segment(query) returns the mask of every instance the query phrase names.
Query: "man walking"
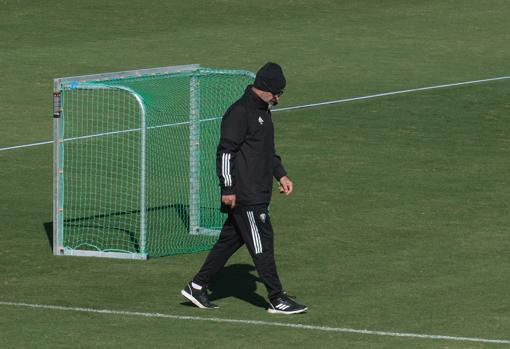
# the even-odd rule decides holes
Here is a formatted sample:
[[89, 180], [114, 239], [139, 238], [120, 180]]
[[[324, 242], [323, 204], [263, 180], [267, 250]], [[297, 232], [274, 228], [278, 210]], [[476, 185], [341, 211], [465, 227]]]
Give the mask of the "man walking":
[[268, 210], [271, 198], [273, 177], [278, 181], [280, 192], [289, 195], [293, 190], [293, 182], [289, 179], [279, 156], [275, 153], [274, 132], [270, 108], [277, 103], [284, 90], [286, 83], [281, 67], [277, 64], [269, 62], [258, 71], [253, 85], [247, 87], [243, 96], [228, 109], [222, 119], [220, 140], [217, 150], [217, 173], [220, 180], [222, 211], [228, 214], [218, 240], [210, 252], [200, 270], [180, 293], [199, 308], [218, 308], [208, 300], [207, 286], [230, 258], [243, 244], [247, 246], [259, 275], [267, 290], [270, 305], [268, 309], [268, 313], [295, 314], [305, 312], [307, 307], [299, 304], [287, 296], [282, 287], [276, 268], [274, 256], [274, 238]]

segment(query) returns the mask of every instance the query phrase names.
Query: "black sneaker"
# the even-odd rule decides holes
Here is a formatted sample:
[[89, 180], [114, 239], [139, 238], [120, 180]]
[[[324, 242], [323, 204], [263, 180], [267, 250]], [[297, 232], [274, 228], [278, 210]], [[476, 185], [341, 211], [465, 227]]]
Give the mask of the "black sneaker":
[[207, 309], [220, 308], [214, 304], [209, 301], [207, 292], [206, 288], [202, 286], [200, 289], [194, 287], [201, 286], [189, 282], [181, 292], [181, 294], [194, 304], [196, 306], [203, 309]]
[[270, 300], [270, 307], [266, 310], [272, 314], [296, 314], [305, 312], [308, 308], [307, 306], [299, 304], [293, 300], [288, 296], [286, 294], [282, 294], [282, 295], [274, 299]]

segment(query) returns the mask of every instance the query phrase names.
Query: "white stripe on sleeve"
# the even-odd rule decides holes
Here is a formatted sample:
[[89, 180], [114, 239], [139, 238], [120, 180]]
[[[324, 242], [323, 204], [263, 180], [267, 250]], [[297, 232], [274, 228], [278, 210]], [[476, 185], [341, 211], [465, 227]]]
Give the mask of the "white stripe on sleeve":
[[231, 170], [230, 162], [231, 158], [231, 154], [227, 154], [226, 169], [227, 167], [227, 174], [229, 186], [232, 186], [232, 180], [231, 173], [230, 168]]
[[231, 154], [227, 153], [223, 153], [222, 156], [222, 174], [224, 181], [224, 186], [229, 187], [227, 186], [232, 186], [232, 179], [230, 173], [230, 162]]

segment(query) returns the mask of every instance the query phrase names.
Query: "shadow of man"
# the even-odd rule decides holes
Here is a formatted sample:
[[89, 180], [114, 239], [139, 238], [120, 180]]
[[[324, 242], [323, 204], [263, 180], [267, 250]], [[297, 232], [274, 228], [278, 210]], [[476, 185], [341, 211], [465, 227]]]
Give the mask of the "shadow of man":
[[210, 297], [211, 301], [228, 297], [234, 297], [258, 307], [267, 308], [268, 303], [266, 302], [265, 298], [256, 293], [257, 283], [261, 281], [258, 277], [250, 273], [255, 270], [254, 266], [247, 264], [234, 264], [225, 267], [218, 276], [214, 282], [208, 287], [211, 292]]

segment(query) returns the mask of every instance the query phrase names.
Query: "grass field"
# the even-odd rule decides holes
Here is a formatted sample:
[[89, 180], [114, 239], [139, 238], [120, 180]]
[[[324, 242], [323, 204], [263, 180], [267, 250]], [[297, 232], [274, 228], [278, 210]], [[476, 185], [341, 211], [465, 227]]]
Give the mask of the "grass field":
[[[505, 80], [404, 94], [274, 114], [278, 150], [297, 188], [291, 198], [275, 197], [271, 210], [276, 233], [276, 257], [285, 289], [310, 307], [308, 314], [292, 317], [271, 316], [264, 311], [265, 288], [258, 282], [247, 251], [241, 250], [233, 257], [216, 283], [211, 286], [211, 297], [222, 308], [208, 313], [189, 306], [178, 292], [204, 261], [205, 253], [133, 261], [53, 256], [45, 228], [52, 219], [52, 145], [0, 151], [0, 276], [0, 348], [240, 348], [263, 347], [288, 348], [510, 348], [510, 240], [507, 235], [510, 224], [510, 79]], [[209, 67], [255, 70], [269, 59], [281, 63], [289, 80], [282, 107], [413, 88], [510, 75], [510, 2], [502, 0], [358, 1], [173, 1], [30, 1], [0, 0], [0, 56], [2, 80], [0, 87], [0, 148], [52, 139], [52, 79], [58, 77], [193, 63]], [[323, 331], [318, 327], [361, 329], [404, 334], [441, 335], [457, 338], [444, 339]], [[17, 306], [6, 302], [119, 311], [110, 313]], [[219, 322], [191, 320], [187, 316], [253, 322]], [[268, 322], [308, 325], [313, 328], [272, 326]], [[470, 341], [459, 337], [500, 340], [496, 342]], [[175, 317], [155, 317], [155, 312]]]

